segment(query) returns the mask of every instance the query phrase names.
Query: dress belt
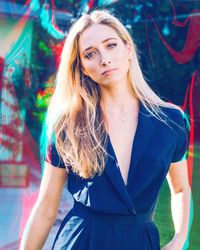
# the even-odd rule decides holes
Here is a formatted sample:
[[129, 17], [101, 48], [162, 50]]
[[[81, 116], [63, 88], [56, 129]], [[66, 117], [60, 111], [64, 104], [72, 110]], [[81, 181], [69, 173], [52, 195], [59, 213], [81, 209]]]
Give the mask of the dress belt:
[[154, 220], [154, 212], [151, 212], [139, 214], [135, 215], [136, 214], [121, 214], [105, 213], [97, 211], [92, 210], [90, 207], [87, 207], [81, 203], [75, 201], [74, 204], [74, 206], [70, 212], [71, 215], [73, 215], [86, 219], [91, 219], [95, 221], [106, 222], [110, 223], [123, 224], [129, 224], [142, 223], [146, 223], [153, 222]]

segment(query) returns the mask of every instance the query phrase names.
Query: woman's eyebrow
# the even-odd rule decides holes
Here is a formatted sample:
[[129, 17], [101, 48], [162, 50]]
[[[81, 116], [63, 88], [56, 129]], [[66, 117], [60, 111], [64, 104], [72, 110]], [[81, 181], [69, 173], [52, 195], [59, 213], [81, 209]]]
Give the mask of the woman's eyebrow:
[[[102, 41], [101, 43], [104, 43], [112, 39], [117, 40], [117, 38], [111, 37], [109, 38], [108, 38]], [[88, 50], [92, 49], [93, 47], [94, 46], [90, 46], [88, 47], [84, 50], [83, 50], [82, 54], [83, 54]]]

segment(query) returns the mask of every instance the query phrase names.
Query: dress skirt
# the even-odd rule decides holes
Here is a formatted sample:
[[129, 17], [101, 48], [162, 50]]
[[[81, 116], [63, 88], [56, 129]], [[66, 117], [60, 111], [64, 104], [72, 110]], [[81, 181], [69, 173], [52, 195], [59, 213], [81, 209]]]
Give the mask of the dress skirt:
[[137, 215], [130, 215], [108, 214], [93, 211], [89, 208], [75, 201], [74, 207], [69, 212], [64, 219], [58, 232], [52, 249], [57, 250], [135, 250], [160, 250], [160, 244], [159, 233], [157, 228], [153, 221], [153, 214], [149, 213]]

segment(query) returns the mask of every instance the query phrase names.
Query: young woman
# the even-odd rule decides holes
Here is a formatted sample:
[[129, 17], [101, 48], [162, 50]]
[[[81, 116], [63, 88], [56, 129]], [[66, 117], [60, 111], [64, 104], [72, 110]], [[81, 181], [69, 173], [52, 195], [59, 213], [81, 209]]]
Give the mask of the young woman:
[[74, 199], [74, 205], [63, 221], [53, 244], [53, 249], [82, 250], [134, 250], [160, 249], [159, 233], [154, 221], [154, 213], [160, 189], [166, 176], [171, 190], [172, 200], [172, 212], [175, 229], [175, 236], [162, 250], [182, 250], [188, 229], [190, 196], [187, 172], [187, 164], [184, 157], [187, 143], [187, 130], [181, 110], [174, 105], [164, 102], [153, 92], [144, 79], [137, 59], [136, 48], [128, 32], [118, 19], [106, 11], [95, 10], [91, 13], [83, 15], [71, 28], [65, 42], [56, 81], [55, 91], [48, 109], [47, 122], [47, 131], [48, 143], [45, 169], [41, 184], [39, 196], [30, 216], [22, 241], [20, 249], [41, 249], [54, 222], [57, 213], [59, 201], [66, 178], [68, 182], [68, 188]]

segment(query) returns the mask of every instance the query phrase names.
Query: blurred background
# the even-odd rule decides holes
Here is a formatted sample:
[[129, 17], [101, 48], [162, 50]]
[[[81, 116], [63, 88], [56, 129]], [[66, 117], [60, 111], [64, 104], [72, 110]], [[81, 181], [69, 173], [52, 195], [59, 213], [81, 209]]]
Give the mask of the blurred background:
[[[0, 250], [11, 250], [18, 249], [21, 236], [30, 211], [37, 197], [42, 171], [42, 163], [39, 152], [39, 146], [41, 131], [49, 101], [53, 91], [55, 76], [59, 64], [60, 54], [70, 26], [81, 14], [97, 8], [106, 8], [112, 11], [124, 23], [131, 34], [138, 48], [141, 66], [148, 83], [159, 96], [166, 101], [172, 102], [180, 106], [190, 117], [189, 147], [187, 156], [189, 179], [192, 190], [192, 195], [190, 223], [190, 231], [184, 249], [196, 250], [200, 249], [200, 194], [199, 190], [200, 172], [200, 48], [200, 0], [154, 0], [149, 1], [137, 0], [82, 0], [78, 1], [68, 0], [0, 0]], [[174, 231], [170, 211], [170, 197], [168, 185], [165, 181], [161, 192], [156, 215], [156, 223], [160, 231], [161, 245], [166, 244], [173, 236]], [[43, 249], [50, 249], [53, 238], [62, 218], [71, 206], [71, 198], [66, 188], [65, 188], [55, 224]]]

